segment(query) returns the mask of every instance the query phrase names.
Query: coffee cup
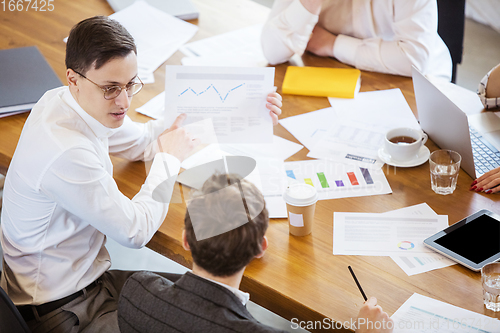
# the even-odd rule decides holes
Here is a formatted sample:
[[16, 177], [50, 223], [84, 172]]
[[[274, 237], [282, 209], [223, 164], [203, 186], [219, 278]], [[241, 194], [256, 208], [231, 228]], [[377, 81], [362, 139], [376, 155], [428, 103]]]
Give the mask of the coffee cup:
[[283, 198], [286, 203], [288, 216], [290, 234], [297, 236], [304, 236], [309, 234], [312, 232], [312, 228], [316, 203], [318, 199], [318, 195], [316, 189], [311, 185], [303, 183], [295, 183], [297, 184], [292, 184], [288, 187], [283, 195]]
[[425, 144], [428, 138], [427, 134], [420, 130], [409, 128], [396, 128], [387, 132], [385, 138], [385, 151], [390, 155], [392, 160], [402, 162], [406, 162], [411, 160], [417, 156], [421, 147]]

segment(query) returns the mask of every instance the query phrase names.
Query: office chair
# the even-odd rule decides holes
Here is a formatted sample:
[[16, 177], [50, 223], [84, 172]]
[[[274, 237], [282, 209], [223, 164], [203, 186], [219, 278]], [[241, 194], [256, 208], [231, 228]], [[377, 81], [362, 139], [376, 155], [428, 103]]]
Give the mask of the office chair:
[[4, 290], [0, 286], [0, 333], [31, 333], [27, 325], [19, 312]]
[[465, 0], [437, 0], [438, 10], [438, 33], [447, 46], [450, 52], [453, 66], [452, 73], [452, 78], [451, 82], [456, 83], [456, 78], [457, 64], [461, 63], [462, 59], [464, 34], [465, 14]]

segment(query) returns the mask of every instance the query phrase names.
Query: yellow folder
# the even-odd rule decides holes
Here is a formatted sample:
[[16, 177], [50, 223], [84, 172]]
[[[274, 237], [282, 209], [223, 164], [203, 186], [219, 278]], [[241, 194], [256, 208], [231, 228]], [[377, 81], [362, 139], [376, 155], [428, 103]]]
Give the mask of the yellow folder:
[[349, 68], [332, 68], [310, 67], [301, 67], [289, 66], [286, 71], [282, 87], [283, 94], [289, 94], [313, 96], [348, 98], [354, 98], [360, 87], [360, 70]]

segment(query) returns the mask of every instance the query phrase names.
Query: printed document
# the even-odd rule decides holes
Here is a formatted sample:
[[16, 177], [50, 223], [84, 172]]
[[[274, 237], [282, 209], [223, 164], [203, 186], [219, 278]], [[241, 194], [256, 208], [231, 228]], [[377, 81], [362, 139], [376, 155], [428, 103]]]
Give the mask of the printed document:
[[423, 240], [448, 226], [448, 215], [426, 216], [409, 216], [406, 214], [402, 214], [387, 216], [383, 214], [361, 213], [348, 213], [334, 212], [333, 250], [333, 254], [340, 255], [392, 256], [406, 255], [426, 253], [435, 253], [423, 245]]
[[219, 143], [271, 143], [273, 139], [272, 119], [266, 106], [268, 94], [274, 91], [274, 68], [270, 67], [262, 68], [206, 67], [166, 66], [165, 75], [165, 124], [168, 128], [178, 116], [183, 113], [187, 114], [186, 124], [208, 118], [212, 119]]
[[197, 31], [198, 27], [166, 13], [148, 4], [144, 1], [136, 1], [135, 3], [109, 16], [123, 25], [134, 38], [138, 50], [137, 54], [139, 77], [150, 75], [153, 72], [185, 43], [192, 38]]
[[306, 183], [316, 188], [319, 196], [319, 200], [323, 200], [339, 198], [365, 196], [393, 193], [382, 169], [375, 170], [371, 170], [362, 167], [324, 160], [304, 160], [302, 161], [285, 162], [285, 168], [288, 184], [299, 183]]
[[331, 104], [338, 116], [326, 133], [309, 152], [308, 157], [328, 159], [338, 162], [356, 164], [368, 168], [379, 168], [384, 164], [378, 156], [378, 149], [384, 146], [385, 134], [388, 130], [399, 127], [407, 127], [420, 129], [419, 125], [403, 95], [399, 89], [358, 93], [355, 99], [345, 99], [329, 98]]
[[394, 333], [403, 333], [407, 332], [416, 333], [463, 333], [476, 332], [491, 333], [500, 332], [500, 320], [477, 313], [446, 303], [415, 293], [390, 317], [394, 320]]

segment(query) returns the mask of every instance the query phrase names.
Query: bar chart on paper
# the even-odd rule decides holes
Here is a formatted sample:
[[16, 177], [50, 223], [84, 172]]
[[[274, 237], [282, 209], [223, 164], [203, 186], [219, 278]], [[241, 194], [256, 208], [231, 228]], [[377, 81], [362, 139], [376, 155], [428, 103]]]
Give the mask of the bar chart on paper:
[[211, 118], [217, 138], [219, 143], [272, 143], [272, 122], [269, 112], [265, 105], [267, 94], [272, 91], [274, 80], [274, 68], [243, 68], [187, 66], [167, 66], [165, 76], [165, 122], [168, 127], [179, 114], [185, 113], [187, 117], [185, 124]]
[[323, 160], [309, 160], [305, 161], [286, 162], [285, 167], [288, 183], [305, 183], [315, 187], [321, 200], [337, 198], [374, 195], [391, 193], [392, 191], [382, 170], [372, 170], [353, 165], [350, 165]]

